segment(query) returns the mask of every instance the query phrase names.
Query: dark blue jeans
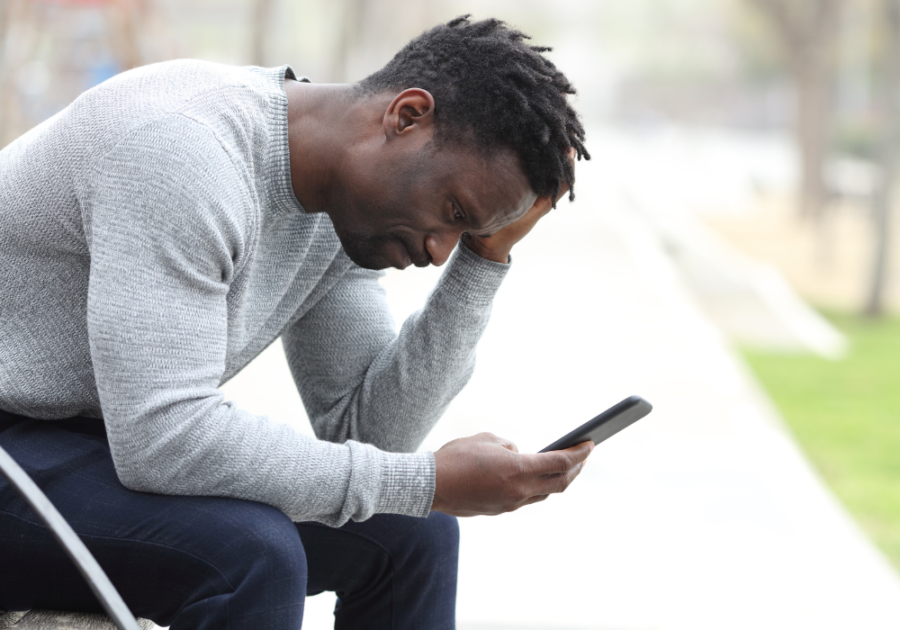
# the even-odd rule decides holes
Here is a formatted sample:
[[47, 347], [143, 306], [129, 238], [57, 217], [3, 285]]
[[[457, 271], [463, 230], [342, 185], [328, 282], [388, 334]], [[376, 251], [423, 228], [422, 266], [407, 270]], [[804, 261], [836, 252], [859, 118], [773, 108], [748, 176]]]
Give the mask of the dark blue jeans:
[[[279, 510], [260, 503], [227, 498], [166, 496], [129, 491], [117, 480], [101, 421], [80, 419], [52, 422], [26, 419], [0, 412], [0, 444], [34, 479], [90, 549], [135, 615], [175, 629], [300, 629], [305, 596], [325, 591], [336, 591], [335, 629], [454, 629], [459, 531], [456, 519], [436, 512], [425, 519], [380, 514], [366, 521], [333, 528], [314, 523], [293, 523]], [[21, 610], [40, 608], [80, 611], [102, 610], [85, 582], [49, 532], [10, 486], [0, 477], [0, 609]]]

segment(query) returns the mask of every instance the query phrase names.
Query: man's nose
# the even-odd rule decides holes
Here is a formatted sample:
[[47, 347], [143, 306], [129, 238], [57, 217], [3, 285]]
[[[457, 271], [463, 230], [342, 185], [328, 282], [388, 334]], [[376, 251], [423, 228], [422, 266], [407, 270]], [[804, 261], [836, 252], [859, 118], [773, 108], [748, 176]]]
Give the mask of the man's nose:
[[426, 236], [425, 245], [431, 259], [431, 263], [436, 266], [441, 266], [448, 260], [460, 238], [462, 234], [462, 230], [456, 230]]

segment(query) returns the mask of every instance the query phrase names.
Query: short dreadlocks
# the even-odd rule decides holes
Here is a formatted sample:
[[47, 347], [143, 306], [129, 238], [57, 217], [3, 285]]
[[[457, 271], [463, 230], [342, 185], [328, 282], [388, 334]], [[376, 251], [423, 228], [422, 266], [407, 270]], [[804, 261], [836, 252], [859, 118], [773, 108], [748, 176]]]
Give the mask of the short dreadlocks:
[[537, 195], [555, 198], [563, 182], [569, 184], [570, 200], [574, 198], [574, 172], [568, 156], [573, 147], [578, 158], [591, 159], [584, 145], [585, 133], [577, 114], [567, 102], [567, 95], [574, 95], [576, 91], [569, 81], [542, 53], [552, 49], [524, 43], [530, 37], [496, 19], [473, 22], [465, 15], [425, 32], [405, 45], [385, 67], [361, 81], [358, 87], [367, 94], [418, 88], [429, 91], [435, 99], [435, 142], [472, 141], [486, 154], [506, 146], [519, 156], [522, 167], [532, 189]]

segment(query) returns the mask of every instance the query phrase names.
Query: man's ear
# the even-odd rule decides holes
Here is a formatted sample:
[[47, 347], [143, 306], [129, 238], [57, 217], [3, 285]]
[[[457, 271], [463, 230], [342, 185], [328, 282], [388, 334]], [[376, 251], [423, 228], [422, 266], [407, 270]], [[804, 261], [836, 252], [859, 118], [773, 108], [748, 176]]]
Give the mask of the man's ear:
[[417, 129], [425, 130], [431, 128], [433, 124], [434, 109], [435, 105], [433, 96], [427, 91], [419, 88], [410, 88], [400, 93], [393, 99], [385, 112], [383, 119], [383, 126], [386, 137], [390, 139]]

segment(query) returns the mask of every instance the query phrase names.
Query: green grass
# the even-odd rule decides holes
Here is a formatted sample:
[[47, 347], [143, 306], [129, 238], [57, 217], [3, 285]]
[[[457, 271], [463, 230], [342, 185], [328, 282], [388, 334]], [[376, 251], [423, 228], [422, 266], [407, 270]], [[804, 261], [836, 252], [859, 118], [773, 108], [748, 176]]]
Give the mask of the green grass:
[[789, 356], [745, 350], [744, 356], [775, 402], [799, 442], [834, 492], [899, 570], [900, 568], [900, 317], [875, 322], [844, 314], [826, 313], [826, 317], [849, 338], [851, 346], [847, 356], [838, 362], [808, 356]]

